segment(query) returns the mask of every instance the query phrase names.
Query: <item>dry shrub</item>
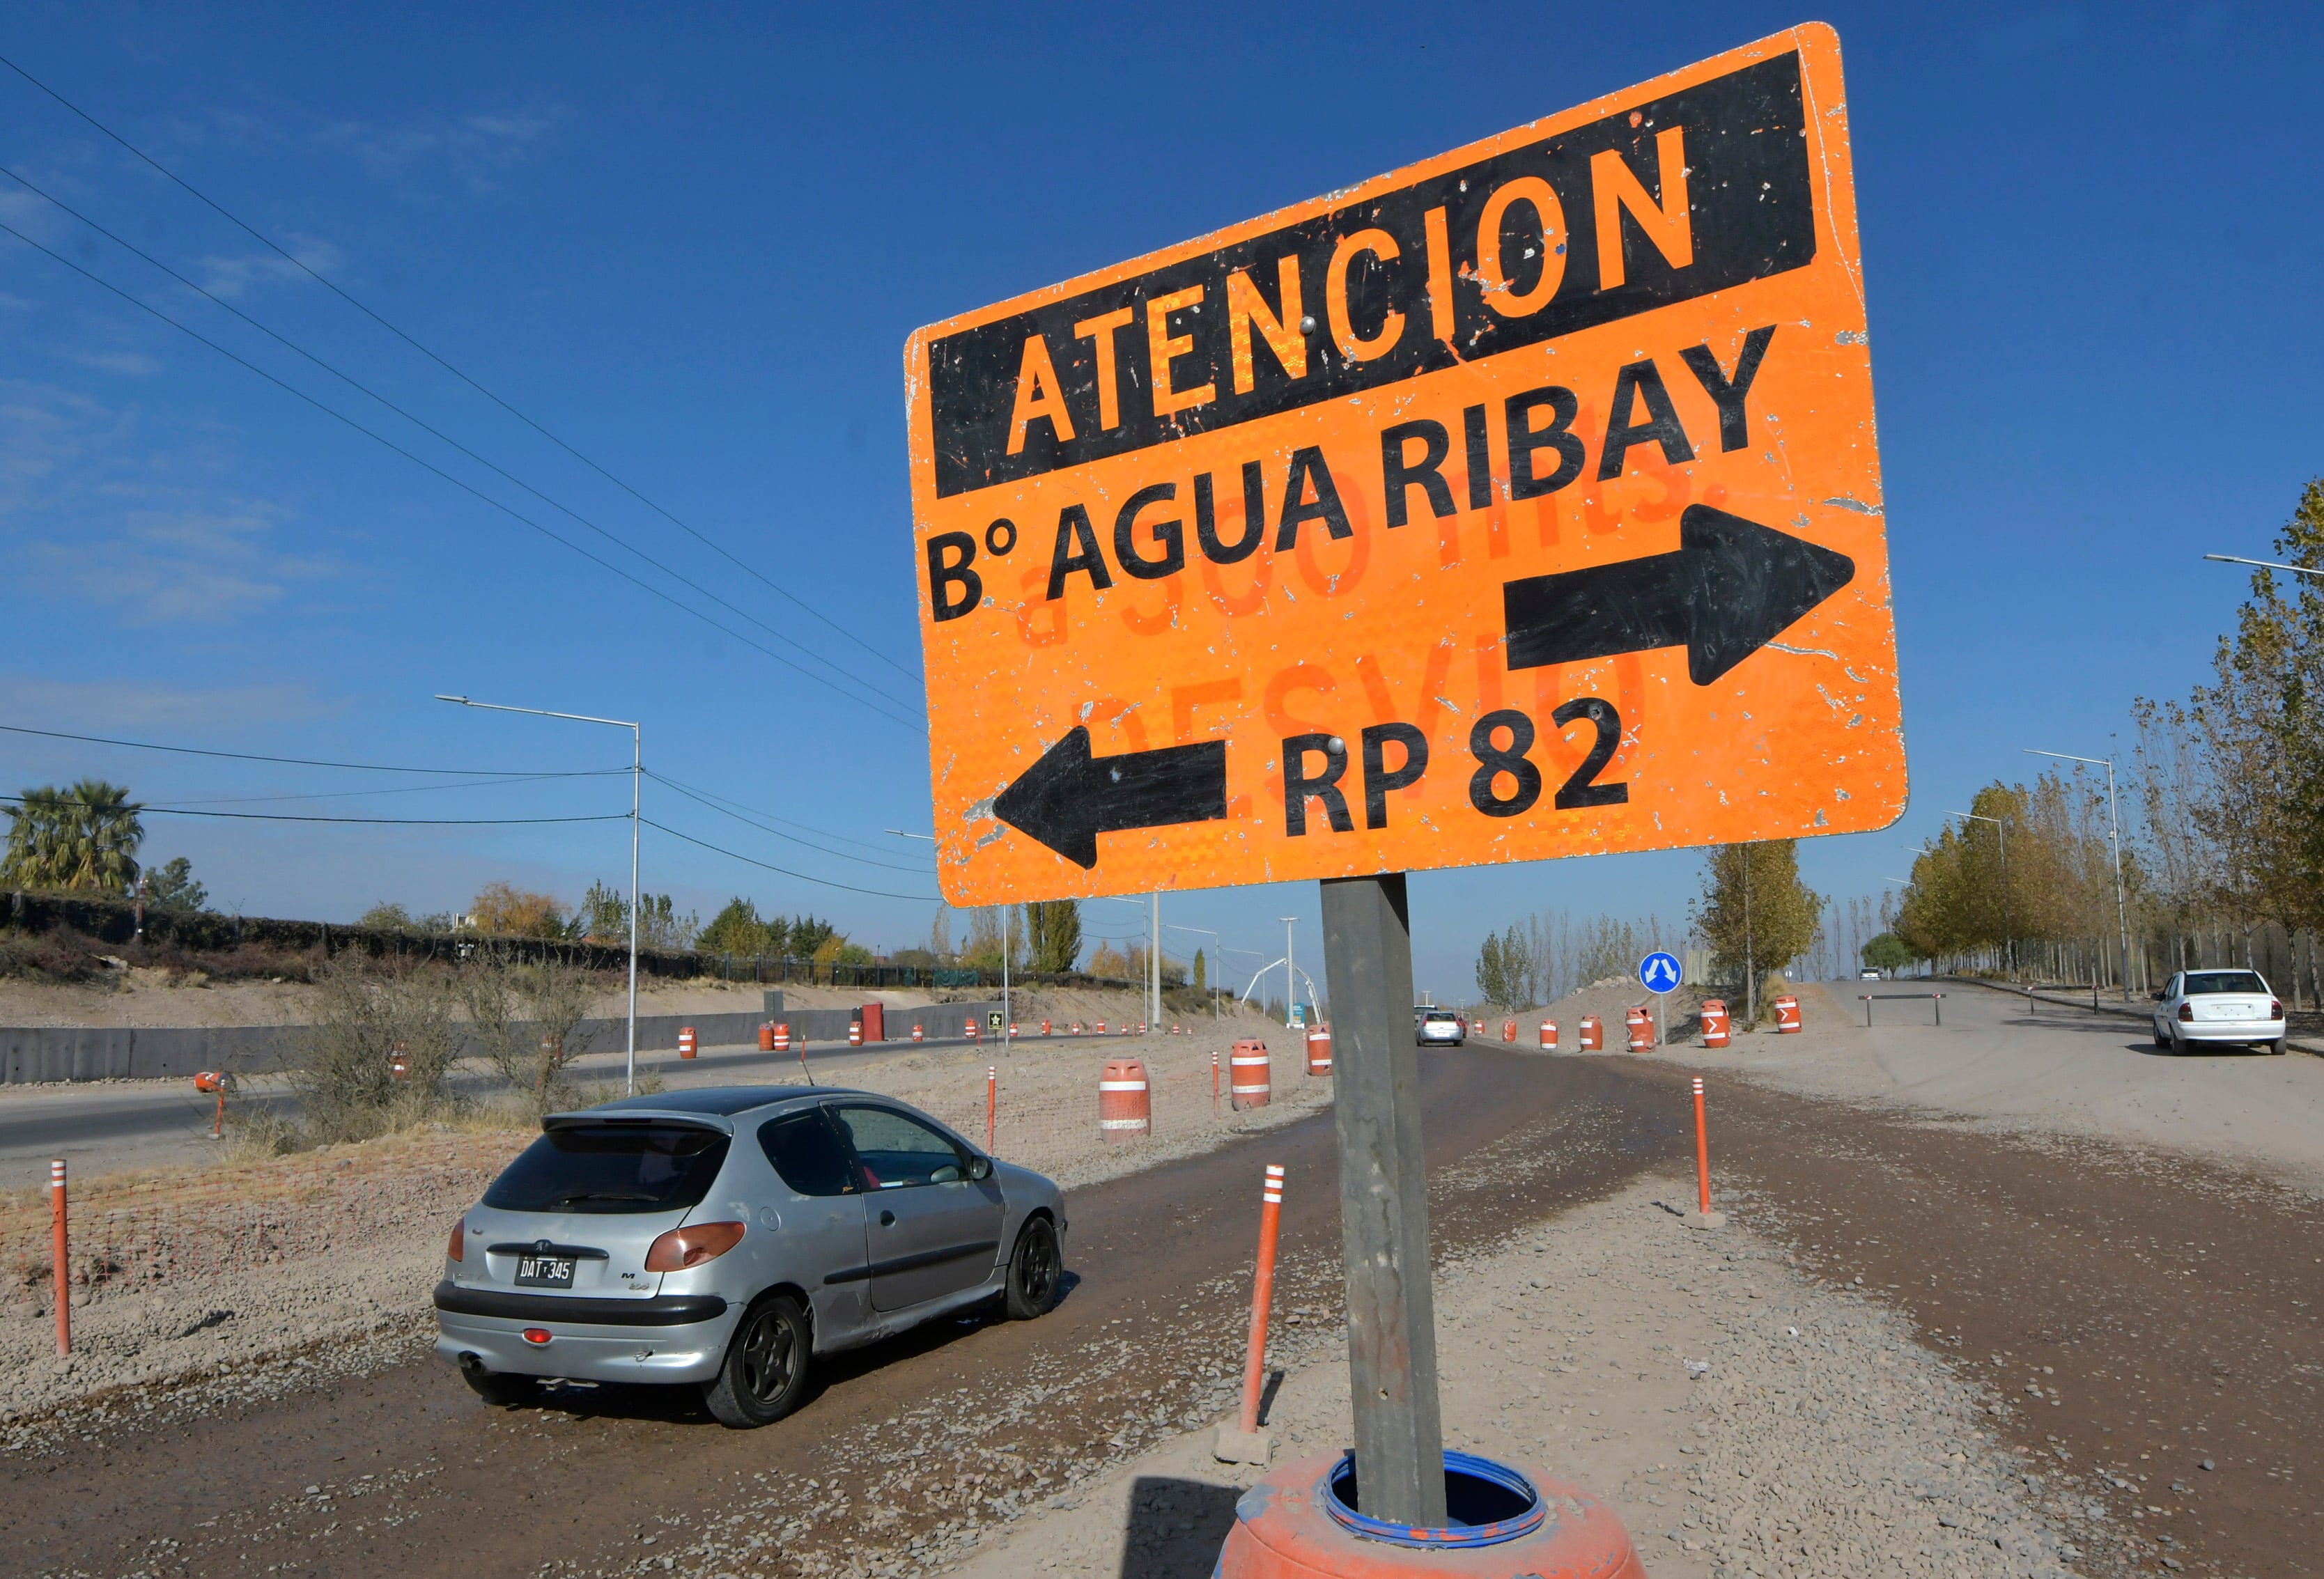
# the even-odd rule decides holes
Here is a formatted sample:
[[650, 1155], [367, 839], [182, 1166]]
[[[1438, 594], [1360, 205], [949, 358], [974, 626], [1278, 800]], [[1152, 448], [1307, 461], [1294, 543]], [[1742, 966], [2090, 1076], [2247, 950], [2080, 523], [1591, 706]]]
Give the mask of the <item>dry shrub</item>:
[[[304, 1053], [289, 1071], [289, 1082], [302, 1105], [302, 1137], [308, 1144], [367, 1139], [429, 1117], [449, 1104], [443, 1086], [457, 1049], [460, 1028], [456, 1018], [460, 998], [447, 972], [393, 959], [373, 962], [353, 954], [341, 956], [317, 971], [311, 1020]], [[404, 1078], [395, 1076], [391, 1062], [400, 1052], [408, 1067]]]
[[512, 964], [486, 943], [459, 973], [460, 998], [467, 1013], [471, 1033], [526, 1115], [533, 1118], [570, 1105], [577, 1088], [567, 1069], [572, 1060], [588, 1050], [588, 1039], [577, 1029], [600, 993], [595, 975], [552, 959]]

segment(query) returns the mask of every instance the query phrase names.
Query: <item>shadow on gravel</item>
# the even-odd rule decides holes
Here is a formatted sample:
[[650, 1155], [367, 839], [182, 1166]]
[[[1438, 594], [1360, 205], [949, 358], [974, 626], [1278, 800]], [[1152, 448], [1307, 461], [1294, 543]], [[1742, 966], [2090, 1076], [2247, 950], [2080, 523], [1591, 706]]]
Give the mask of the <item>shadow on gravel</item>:
[[[636, 1385], [559, 1380], [549, 1382], [535, 1400], [510, 1408], [554, 1409], [577, 1418], [648, 1419], [677, 1424], [715, 1425], [694, 1384]], [[984, 1309], [940, 1319], [866, 1347], [816, 1359], [801, 1411], [809, 1410], [826, 1391], [904, 1361], [937, 1351], [967, 1336], [1006, 1320], [996, 1304]], [[1060, 1276], [1057, 1307], [1062, 1307], [1083, 1280], [1068, 1271]]]
[[1235, 1520], [1237, 1489], [1171, 1477], [1139, 1476], [1134, 1484], [1120, 1573], [1120, 1579], [1202, 1579], [1213, 1572], [1223, 1543]]

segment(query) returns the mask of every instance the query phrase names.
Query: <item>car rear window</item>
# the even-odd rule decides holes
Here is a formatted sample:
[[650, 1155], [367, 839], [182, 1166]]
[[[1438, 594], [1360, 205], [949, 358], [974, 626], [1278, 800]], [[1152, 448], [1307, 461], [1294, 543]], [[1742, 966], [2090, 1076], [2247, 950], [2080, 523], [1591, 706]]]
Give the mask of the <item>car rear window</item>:
[[722, 1167], [731, 1142], [727, 1134], [690, 1125], [610, 1124], [564, 1125], [545, 1134], [507, 1167], [483, 1197], [485, 1207], [512, 1211], [596, 1214], [654, 1213], [689, 1208], [701, 1202]]
[[2187, 996], [2229, 994], [2266, 994], [2268, 990], [2259, 975], [2247, 971], [2190, 972], [2185, 989]]
[[1428, 1012], [1425, 1017], [1429, 1023], [1453, 1023], [1456, 1019], [1456, 1015], [1450, 1012]]

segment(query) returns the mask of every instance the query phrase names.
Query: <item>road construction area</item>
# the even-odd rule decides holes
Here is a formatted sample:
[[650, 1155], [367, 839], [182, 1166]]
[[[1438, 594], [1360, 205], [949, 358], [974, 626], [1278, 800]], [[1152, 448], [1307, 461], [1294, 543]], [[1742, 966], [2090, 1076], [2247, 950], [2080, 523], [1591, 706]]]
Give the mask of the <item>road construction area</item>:
[[[1607, 1499], [1657, 1575], [2307, 1572], [2313, 1564], [2324, 1286], [2324, 1137], [2300, 1116], [2324, 1097], [2324, 1061], [2297, 1054], [2163, 1058], [2137, 1026], [1945, 986], [1944, 1026], [1863, 1023], [1850, 987], [1803, 990], [1807, 1031], [1645, 1055], [1551, 1056], [1486, 1044], [1421, 1054], [1447, 1442], [1536, 1467]], [[1333, 1118], [1317, 1105], [1271, 1129], [1217, 1131], [1148, 1166], [1074, 1189], [1064, 1300], [1035, 1323], [961, 1320], [833, 1362], [801, 1412], [759, 1433], [724, 1431], [685, 1393], [558, 1387], [538, 1408], [488, 1409], [429, 1353], [424, 1255], [367, 1317], [311, 1338], [236, 1349], [231, 1336], [292, 1269], [254, 1269], [180, 1345], [213, 1345], [214, 1361], [140, 1386], [60, 1392], [5, 1421], [0, 1546], [24, 1574], [633, 1574], [1204, 1575], [1257, 1469], [1212, 1460], [1212, 1430], [1235, 1407], [1262, 1164], [1286, 1167], [1268, 1418], [1277, 1457], [1337, 1450], [1348, 1434]], [[1708, 1082], [1718, 1230], [1692, 1230], [1693, 1074]], [[46, 1318], [20, 1304], [4, 1319], [37, 1335]]]

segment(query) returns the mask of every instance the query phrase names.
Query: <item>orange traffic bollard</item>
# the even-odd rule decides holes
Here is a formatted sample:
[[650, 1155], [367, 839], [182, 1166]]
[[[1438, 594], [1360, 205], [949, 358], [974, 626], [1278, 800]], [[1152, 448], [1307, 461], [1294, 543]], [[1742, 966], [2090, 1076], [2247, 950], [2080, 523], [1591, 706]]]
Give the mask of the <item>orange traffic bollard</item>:
[[1233, 1045], [1229, 1060], [1230, 1095], [1232, 1106], [1239, 1111], [1269, 1105], [1271, 1096], [1271, 1065], [1266, 1044], [1257, 1040], [1238, 1040]]
[[772, 1023], [763, 1023], [759, 1029], [758, 1036], [759, 1049], [762, 1051], [774, 1051]]
[[1147, 1139], [1151, 1134], [1150, 1085], [1144, 1064], [1137, 1059], [1109, 1059], [1102, 1071], [1099, 1086], [1101, 1137], [1109, 1143]]
[[194, 1087], [198, 1093], [215, 1093], [217, 1098], [213, 1139], [222, 1139], [224, 1099], [226, 1083], [225, 1075], [218, 1071], [198, 1071], [194, 1078]]
[[988, 1156], [994, 1152], [997, 1116], [997, 1066], [988, 1066], [987, 1148]]
[[1212, 1055], [1213, 1097], [1213, 1103], [1214, 1116], [1218, 1111], [1220, 1094], [1220, 1055], [1215, 1050]]
[[1628, 1050], [1635, 1054], [1653, 1051], [1655, 1045], [1653, 1022], [1642, 1008], [1632, 1007], [1627, 1011]]
[[1602, 1051], [1602, 1030], [1600, 1019], [1597, 1015], [1586, 1014], [1580, 1019], [1579, 1050], [1584, 1053]]
[[1306, 1072], [1310, 1077], [1332, 1075], [1333, 1070], [1333, 1052], [1331, 1034], [1327, 1027], [1318, 1026], [1308, 1033], [1306, 1040], [1307, 1052]]
[[1285, 1169], [1279, 1164], [1266, 1165], [1250, 1332], [1247, 1349], [1239, 1428], [1245, 1434], [1255, 1434], [1259, 1428], [1259, 1411], [1264, 1379], [1264, 1357], [1277, 1251]]
[[1710, 1049], [1724, 1048], [1730, 1044], [1730, 1025], [1728, 1007], [1722, 999], [1708, 998], [1703, 1001], [1700, 1012], [1703, 1045]]
[[1540, 1049], [1545, 1051], [1557, 1051], [1559, 1045], [1559, 1030], [1556, 1021], [1545, 1020], [1539, 1024]]
[[1797, 999], [1790, 995], [1783, 995], [1775, 1000], [1778, 1033], [1796, 1033], [1802, 1030], [1802, 1019]]
[[54, 1322], [57, 1354], [66, 1357], [70, 1353], [69, 1271], [67, 1184], [67, 1164], [62, 1159], [51, 1161], [51, 1190]]
[[1506, 1043], [1514, 1043], [1517, 1039], [1517, 1024], [1514, 1019], [1506, 1019], [1503, 1025], [1502, 1041]]
[[1699, 1211], [1707, 1216], [1711, 1210], [1704, 1086], [1702, 1077], [1694, 1077], [1692, 1083], [1697, 1143]]
[[678, 1033], [678, 1055], [681, 1060], [691, 1060], [696, 1057], [696, 1042], [695, 1027], [684, 1025]]

